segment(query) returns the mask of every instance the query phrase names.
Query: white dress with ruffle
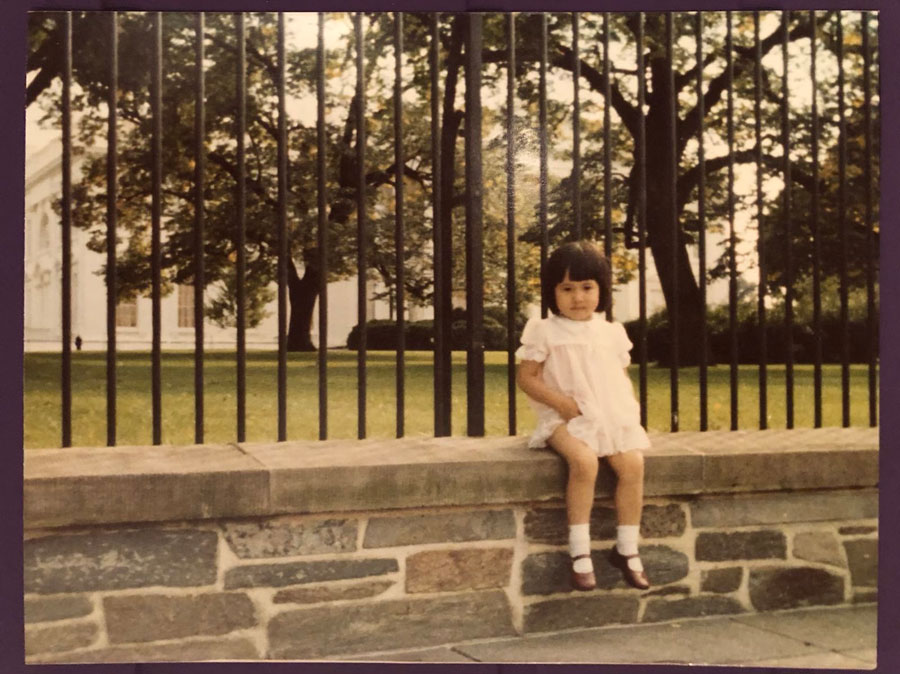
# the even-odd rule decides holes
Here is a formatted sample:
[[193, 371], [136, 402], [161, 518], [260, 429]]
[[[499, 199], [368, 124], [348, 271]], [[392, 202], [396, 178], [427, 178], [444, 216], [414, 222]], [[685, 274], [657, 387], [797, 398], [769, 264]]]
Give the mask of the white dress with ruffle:
[[[649, 438], [640, 423], [640, 409], [630, 380], [624, 369], [631, 363], [630, 350], [633, 346], [621, 323], [607, 321], [601, 314], [594, 314], [590, 320], [582, 321], [569, 319], [559, 315], [551, 315], [544, 319], [534, 318], [528, 321], [522, 335], [522, 344], [516, 353], [517, 359], [543, 362], [542, 378], [548, 386], [573, 398], [581, 411], [581, 415], [569, 420], [567, 430], [603, 457], [633, 449], [644, 449], [650, 446]], [[537, 425], [529, 441], [529, 448], [544, 447], [548, 438], [559, 425], [566, 423], [555, 409], [529, 398], [538, 418]]]

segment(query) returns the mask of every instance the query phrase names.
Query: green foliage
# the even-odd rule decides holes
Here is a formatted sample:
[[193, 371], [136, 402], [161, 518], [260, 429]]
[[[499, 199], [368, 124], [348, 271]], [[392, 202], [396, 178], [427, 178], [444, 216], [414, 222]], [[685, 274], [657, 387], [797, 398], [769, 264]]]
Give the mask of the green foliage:
[[[506, 311], [505, 307], [489, 306], [484, 309], [484, 323], [485, 349], [506, 351], [507, 347]], [[366, 347], [372, 350], [395, 350], [398, 346], [398, 327], [396, 321], [380, 319], [367, 322]], [[424, 350], [431, 351], [434, 347], [434, 321], [428, 320], [405, 322], [405, 346], [407, 350], [414, 351]], [[451, 350], [467, 350], [466, 315], [464, 310], [455, 309], [451, 317]], [[347, 349], [357, 350], [359, 345], [359, 326], [355, 325], [351, 330], [347, 338]], [[526, 320], [524, 315], [517, 313], [515, 323], [516, 328], [515, 343], [517, 345]]]
[[[825, 363], [841, 363], [843, 333], [839, 297], [830, 280], [822, 295], [821, 314], [822, 358]], [[849, 361], [855, 363], [867, 363], [871, 335], [867, 315], [867, 302], [864, 290], [855, 289], [849, 292], [848, 313], [848, 345]], [[736, 311], [737, 363], [759, 363], [761, 345], [756, 298], [749, 298], [738, 303]], [[729, 363], [731, 358], [730, 310], [727, 303], [708, 309], [706, 325], [709, 346], [708, 364]], [[794, 349], [793, 358], [795, 363], [814, 363], [816, 339], [811, 301], [794, 305], [792, 336]], [[767, 309], [765, 314], [767, 362], [772, 363], [784, 363], [786, 359], [787, 327], [785, 323], [785, 304], [780, 301]], [[664, 309], [647, 317], [647, 355], [649, 361], [668, 365], [671, 357], [671, 337], [667, 311]], [[634, 347], [632, 359], [638, 361], [640, 328], [638, 319], [624, 324]], [[878, 357], [877, 330], [879, 316], [876, 308], [872, 319], [875, 335], [874, 354]]]

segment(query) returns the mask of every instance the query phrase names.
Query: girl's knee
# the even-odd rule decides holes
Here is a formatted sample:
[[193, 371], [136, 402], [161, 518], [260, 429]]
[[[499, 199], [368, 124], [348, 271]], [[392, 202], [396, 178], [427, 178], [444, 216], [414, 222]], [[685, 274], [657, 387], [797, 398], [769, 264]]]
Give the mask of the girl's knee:
[[643, 453], [639, 450], [631, 450], [618, 455], [614, 459], [611, 458], [610, 463], [616, 473], [618, 480], [628, 482], [639, 482], [643, 480], [644, 474], [644, 460]]
[[584, 452], [570, 455], [566, 457], [570, 475], [579, 479], [595, 479], [599, 469], [599, 462], [596, 454]]

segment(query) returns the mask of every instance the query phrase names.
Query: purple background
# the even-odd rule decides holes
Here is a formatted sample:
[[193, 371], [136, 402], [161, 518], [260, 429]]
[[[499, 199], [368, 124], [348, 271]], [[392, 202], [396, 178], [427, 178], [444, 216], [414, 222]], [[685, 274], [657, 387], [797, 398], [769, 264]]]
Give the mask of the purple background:
[[[520, 665], [478, 664], [465, 665], [288, 663], [61, 665], [24, 666], [22, 575], [22, 383], [24, 170], [24, 98], [27, 10], [106, 9], [208, 11], [313, 11], [327, 6], [328, 10], [440, 11], [611, 11], [801, 9], [850, 9], [879, 11], [880, 43], [888, 46], [900, 28], [898, 2], [874, 0], [752, 2], [737, 0], [701, 1], [626, 0], [549, 2], [532, 0], [344, 0], [335, 4], [312, 0], [126, 0], [118, 2], [99, 0], [1, 0], [0, 5], [0, 81], [3, 139], [0, 203], [6, 204], [0, 229], [0, 247], [6, 258], [0, 270], [4, 320], [0, 324], [0, 344], [4, 345], [0, 368], [4, 448], [9, 453], [1, 476], [3, 549], [0, 568], [0, 666], [3, 672], [39, 671], [43, 674], [95, 672], [139, 674], [278, 672], [392, 672], [396, 671], [534, 674], [549, 672], [643, 672], [688, 671], [684, 666]], [[900, 239], [890, 214], [900, 211], [897, 174], [900, 155], [896, 130], [898, 85], [898, 52], [889, 48], [881, 50], [882, 153], [881, 176], [881, 315], [880, 410], [900, 410], [898, 361], [900, 330], [898, 299], [900, 265], [890, 262], [900, 251]], [[888, 413], [881, 418], [881, 492], [878, 672], [900, 672], [898, 589], [891, 581], [896, 580], [900, 551], [897, 540], [897, 518], [889, 515], [900, 511], [898, 451], [882, 439], [900, 436], [898, 417]], [[814, 671], [758, 668], [690, 667], [690, 671], [715, 672]]]

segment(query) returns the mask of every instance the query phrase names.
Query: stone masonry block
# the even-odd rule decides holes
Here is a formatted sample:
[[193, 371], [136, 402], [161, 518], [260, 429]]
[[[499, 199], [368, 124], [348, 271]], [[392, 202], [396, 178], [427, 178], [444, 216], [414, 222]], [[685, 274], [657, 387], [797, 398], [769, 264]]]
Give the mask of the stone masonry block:
[[[529, 555], [522, 563], [522, 593], [526, 595], [542, 595], [571, 591], [570, 578], [571, 563], [568, 554], [562, 550]], [[679, 581], [688, 575], [688, 561], [687, 556], [666, 546], [658, 545], [641, 546], [641, 558], [652, 584], [658, 586]], [[592, 551], [592, 559], [599, 589], [608, 589], [629, 587], [623, 579], [621, 571], [611, 565], [608, 560], [609, 549]]]
[[280, 590], [273, 596], [273, 603], [277, 604], [284, 603], [291, 603], [306, 604], [366, 598], [376, 596], [383, 593], [396, 583], [390, 581], [373, 581], [347, 585], [343, 584], [335, 585], [327, 585], [311, 587], [297, 587]]
[[845, 568], [846, 564], [841, 554], [837, 537], [831, 532], [802, 532], [795, 535], [793, 542], [793, 554], [796, 558], [814, 562], [828, 564], [833, 566]]
[[[568, 532], [565, 507], [557, 508], [537, 508], [527, 511], [524, 522], [526, 538], [530, 541], [560, 545], [566, 544], [568, 540]], [[616, 534], [616, 521], [614, 508], [596, 505], [591, 510], [590, 531], [593, 540], [615, 539]]]
[[676, 537], [684, 534], [686, 527], [686, 515], [682, 506], [678, 504], [656, 505], [651, 504], [643, 506], [641, 525], [641, 538], [653, 538]]
[[746, 532], [702, 532], [697, 536], [695, 544], [695, 558], [699, 561], [721, 561], [763, 559], [786, 559], [786, 542], [784, 534], [779, 531], [765, 530]]
[[842, 535], [862, 535], [874, 533], [878, 530], [876, 526], [859, 525], [857, 526], [843, 526], [839, 528], [838, 533]]
[[87, 597], [79, 595], [68, 595], [55, 597], [38, 597], [26, 598], [24, 606], [25, 623], [47, 622], [85, 616], [93, 612], [93, 604]]
[[46, 594], [108, 590], [156, 586], [183, 587], [210, 585], [216, 581], [217, 535], [215, 531], [142, 529], [80, 534], [61, 534], [26, 540], [24, 544], [24, 569], [25, 591]]
[[676, 600], [660, 599], [652, 599], [648, 600], [642, 621], [644, 623], [665, 621], [682, 618], [743, 613], [745, 610], [737, 600], [730, 597], [714, 596], [700, 596], [698, 597], [688, 597]]
[[363, 544], [363, 548], [379, 548], [441, 542], [458, 542], [484, 540], [510, 539], [515, 537], [515, 523], [511, 510], [488, 510], [399, 516], [373, 517], [368, 522]]
[[463, 549], [423, 551], [409, 556], [406, 561], [406, 589], [408, 593], [456, 591], [504, 587], [509, 584], [513, 552], [512, 548]]
[[89, 646], [95, 641], [99, 633], [98, 626], [93, 622], [80, 622], [47, 626], [26, 626], [25, 631], [25, 652], [26, 656], [44, 653], [52, 653], [68, 651]]
[[526, 633], [551, 631], [587, 627], [595, 627], [612, 624], [628, 624], [637, 622], [638, 609], [640, 600], [636, 596], [610, 595], [548, 599], [527, 605], [524, 614], [524, 629]]
[[432, 598], [420, 598], [305, 608], [283, 612], [272, 618], [268, 625], [269, 659], [315, 659], [334, 654], [347, 654], [430, 646], [477, 638], [511, 636], [515, 635], [510, 607], [505, 593], [501, 589]]
[[24, 517], [27, 528], [129, 523], [152, 521], [190, 521], [213, 518], [245, 517], [265, 514], [269, 508], [269, 477], [267, 471], [252, 458], [233, 445], [194, 445], [184, 446], [159, 445], [123, 447], [83, 447], [52, 449], [26, 453], [24, 469]]
[[878, 497], [876, 489], [799, 492], [773, 492], [762, 494], [736, 494], [701, 497], [690, 504], [692, 525], [699, 528], [776, 524], [788, 522], [807, 522], [870, 518], [878, 516]]
[[828, 448], [805, 447], [798, 434], [793, 443], [795, 448], [786, 450], [762, 445], [762, 436], [755, 436], [760, 445], [756, 450], [733, 447], [707, 452], [703, 458], [703, 483], [706, 491], [768, 491], [873, 487], [878, 484], [878, 450], [871, 446], [858, 448], [842, 447], [838, 438]]
[[690, 587], [686, 585], [665, 585], [657, 589], [652, 588], [642, 594], [647, 597], [651, 596], [662, 596], [683, 595], [685, 596], [690, 595], [691, 591]]
[[341, 559], [273, 564], [259, 564], [235, 567], [227, 571], [225, 577], [225, 589], [256, 587], [275, 587], [363, 577], [376, 576], [397, 572], [399, 568], [396, 558], [384, 559]]
[[876, 539], [844, 540], [844, 546], [849, 564], [852, 582], [853, 586], [873, 587], [877, 585], [878, 543]]
[[749, 588], [751, 604], [757, 611], [768, 611], [819, 605], [832, 605], [842, 603], [844, 599], [844, 578], [819, 568], [809, 567], [763, 567], [750, 569]]
[[356, 520], [337, 519], [315, 520], [307, 520], [296, 518], [280, 518], [251, 522], [227, 522], [222, 525], [225, 539], [237, 556], [241, 558], [258, 558], [346, 552], [356, 550], [356, 544], [358, 524]]
[[219, 660], [257, 660], [260, 656], [256, 647], [251, 639], [244, 637], [215, 637], [162, 643], [125, 645], [94, 649], [73, 654], [66, 654], [29, 658], [27, 662], [36, 664], [52, 662], [67, 663], [109, 663], [132, 662], [144, 663], [161, 662], [181, 662]]
[[743, 567], [728, 567], [730, 568], [708, 569], [703, 570], [701, 574], [701, 591], [719, 593], [728, 593], [736, 591], [740, 586], [743, 576]]
[[108, 596], [103, 599], [109, 641], [113, 644], [156, 641], [189, 637], [226, 634], [235, 630], [253, 627], [256, 623], [254, 605], [246, 594], [238, 593], [209, 593], [185, 596], [146, 595]]

